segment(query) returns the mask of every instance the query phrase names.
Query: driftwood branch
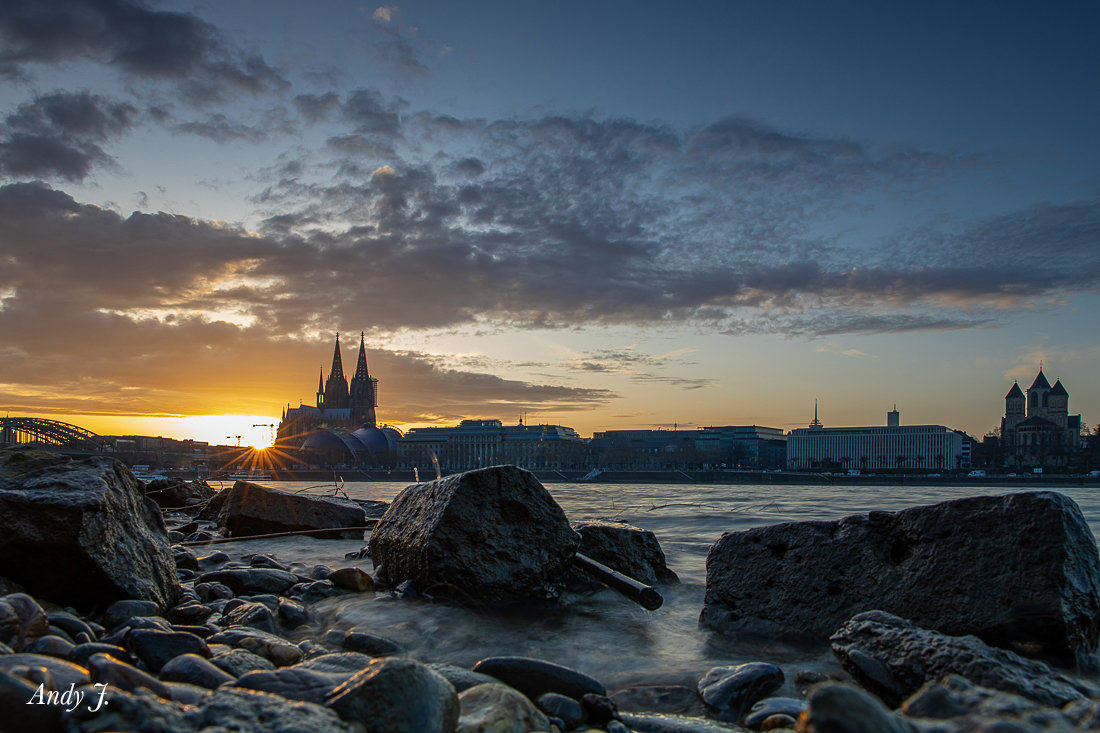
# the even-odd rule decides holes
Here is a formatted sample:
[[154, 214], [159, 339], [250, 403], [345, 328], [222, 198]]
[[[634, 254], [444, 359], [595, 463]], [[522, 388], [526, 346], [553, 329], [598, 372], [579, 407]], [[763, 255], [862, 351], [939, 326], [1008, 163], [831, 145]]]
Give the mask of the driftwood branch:
[[578, 553], [574, 556], [573, 566], [634, 602], [649, 610], [655, 610], [663, 606], [663, 598], [656, 588], [644, 584]]
[[252, 540], [294, 536], [313, 536], [350, 531], [362, 531], [372, 529], [377, 523], [378, 519], [367, 519], [364, 526], [337, 528], [327, 528], [295, 531], [257, 535], [249, 535], [225, 538], [218, 538], [209, 540], [175, 543], [187, 547], [227, 543]]

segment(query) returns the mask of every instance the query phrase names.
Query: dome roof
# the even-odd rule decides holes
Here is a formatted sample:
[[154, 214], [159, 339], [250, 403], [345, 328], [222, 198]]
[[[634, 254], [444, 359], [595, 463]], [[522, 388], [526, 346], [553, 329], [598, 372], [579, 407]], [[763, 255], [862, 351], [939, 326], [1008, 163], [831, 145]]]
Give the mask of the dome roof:
[[354, 437], [365, 446], [365, 449], [375, 452], [390, 450], [394, 449], [394, 444], [392, 444], [388, 434], [381, 428], [365, 426], [351, 433], [349, 437]]
[[311, 432], [301, 446], [306, 450], [339, 452], [355, 454], [357, 448], [355, 443], [345, 440], [348, 436], [342, 436], [324, 429]]

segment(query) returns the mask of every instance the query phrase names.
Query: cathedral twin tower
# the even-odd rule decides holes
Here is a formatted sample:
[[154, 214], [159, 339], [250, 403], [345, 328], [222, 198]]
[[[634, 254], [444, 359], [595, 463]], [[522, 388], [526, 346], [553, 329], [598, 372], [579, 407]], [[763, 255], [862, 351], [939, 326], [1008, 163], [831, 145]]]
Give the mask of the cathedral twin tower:
[[[366, 356], [364, 336], [361, 332], [361, 339], [356, 370], [349, 384], [344, 375], [338, 334], [337, 333], [332, 364], [327, 380], [322, 372], [319, 379], [317, 396], [317, 409], [325, 416], [353, 426], [376, 426], [377, 388], [378, 380], [369, 375]], [[347, 410], [346, 418], [342, 413]]]

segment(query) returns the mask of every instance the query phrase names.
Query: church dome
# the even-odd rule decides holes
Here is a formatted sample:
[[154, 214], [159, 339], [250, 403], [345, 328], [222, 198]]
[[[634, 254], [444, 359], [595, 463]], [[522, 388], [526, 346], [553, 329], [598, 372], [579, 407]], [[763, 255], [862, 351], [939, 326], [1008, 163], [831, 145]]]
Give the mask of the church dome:
[[309, 435], [301, 447], [306, 450], [349, 453], [353, 454], [357, 451], [356, 446], [359, 441], [352, 442], [345, 440], [346, 436], [341, 436], [331, 431], [322, 429], [315, 431]]
[[395, 447], [395, 442], [391, 443], [388, 434], [382, 429], [375, 427], [363, 427], [351, 433], [351, 437], [355, 438], [364, 445], [366, 449], [376, 453], [382, 451], [393, 450]]

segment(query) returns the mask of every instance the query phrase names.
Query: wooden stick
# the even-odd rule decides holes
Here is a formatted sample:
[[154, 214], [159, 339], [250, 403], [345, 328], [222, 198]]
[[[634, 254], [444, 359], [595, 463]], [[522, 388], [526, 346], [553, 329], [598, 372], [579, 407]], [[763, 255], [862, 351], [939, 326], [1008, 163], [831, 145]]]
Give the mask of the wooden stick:
[[364, 526], [339, 528], [329, 528], [295, 531], [258, 535], [251, 535], [198, 541], [173, 543], [187, 547], [226, 543], [259, 539], [264, 539], [293, 536], [306, 536], [321, 533], [328, 533], [350, 531], [363, 531], [372, 529], [377, 523], [378, 519], [367, 519]]
[[636, 580], [624, 575], [581, 554], [577, 553], [574, 557], [572, 565], [632, 601], [649, 610], [655, 610], [663, 606], [663, 598], [656, 588], [644, 584]]

